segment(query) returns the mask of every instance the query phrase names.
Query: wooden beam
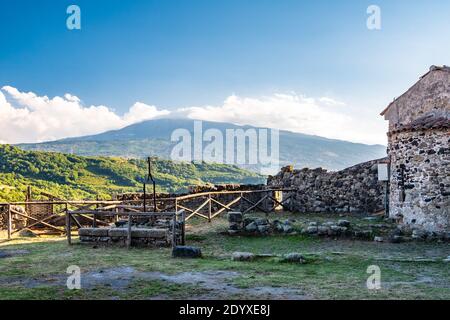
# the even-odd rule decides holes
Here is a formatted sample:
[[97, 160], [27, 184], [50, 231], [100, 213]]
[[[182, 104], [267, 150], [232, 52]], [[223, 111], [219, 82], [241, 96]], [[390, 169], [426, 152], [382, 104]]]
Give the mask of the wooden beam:
[[[16, 211], [12, 210], [12, 214], [13, 213], [20, 216], [31, 219], [39, 223], [36, 224], [42, 224], [50, 228], [64, 233], [61, 229], [57, 227], [43, 221], [41, 221], [45, 219], [40, 220], [30, 216], [20, 213]], [[28, 228], [28, 226], [13, 231], [12, 233], [15, 233], [20, 231], [20, 230]]]
[[70, 245], [72, 244], [71, 237], [71, 219], [69, 209], [68, 211], [68, 207], [66, 204], [66, 232], [68, 244]]
[[240, 201], [241, 199], [241, 197], [239, 197], [233, 200], [229, 203], [228, 204], [223, 206], [224, 207], [220, 209], [215, 213], [210, 217], [213, 218], [217, 216], [221, 213], [226, 210], [232, 210], [230, 206], [231, 206], [236, 203]]
[[259, 208], [262, 211], [266, 213], [268, 213], [266, 209], [260, 207], [259, 204], [267, 198], [267, 194], [266, 196], [262, 198], [256, 203], [244, 197], [241, 198], [252, 205], [251, 207], [250, 207], [242, 213], [244, 214], [250, 211], [255, 208]]

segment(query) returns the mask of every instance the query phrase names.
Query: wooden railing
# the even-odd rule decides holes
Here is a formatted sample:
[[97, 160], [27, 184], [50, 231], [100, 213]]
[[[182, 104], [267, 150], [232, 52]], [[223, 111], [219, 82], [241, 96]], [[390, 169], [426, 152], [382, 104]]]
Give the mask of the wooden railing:
[[[291, 197], [293, 189], [277, 188], [276, 189], [231, 191], [215, 191], [192, 194], [169, 198], [158, 198], [157, 202], [163, 205], [159, 208], [152, 207], [153, 199], [149, 197], [144, 205], [143, 200], [127, 200], [121, 201], [97, 200], [75, 201], [68, 200], [30, 201], [6, 203], [0, 203], [0, 206], [3, 210], [6, 221], [7, 238], [11, 239], [12, 235], [25, 229], [33, 229], [39, 226], [67, 236], [67, 224], [72, 222], [79, 228], [88, 223], [94, 227], [99, 225], [108, 226], [112, 222], [105, 220], [105, 216], [115, 217], [123, 215], [129, 218], [133, 216], [160, 214], [166, 212], [178, 212], [182, 210], [185, 214], [184, 221], [187, 221], [195, 216], [210, 221], [224, 212], [231, 211], [239, 211], [245, 214], [251, 211], [259, 211], [267, 213], [274, 211], [278, 206], [289, 212], [293, 210], [287, 203]], [[53, 209], [47, 216], [36, 218], [24, 210], [34, 205], [39, 206], [51, 205]], [[14, 222], [18, 223], [26, 221], [25, 225], [13, 228]], [[275, 196], [276, 192], [283, 192], [282, 200]], [[152, 208], [154, 212], [144, 212], [144, 208]], [[283, 193], [287, 191], [287, 195], [285, 198]]]

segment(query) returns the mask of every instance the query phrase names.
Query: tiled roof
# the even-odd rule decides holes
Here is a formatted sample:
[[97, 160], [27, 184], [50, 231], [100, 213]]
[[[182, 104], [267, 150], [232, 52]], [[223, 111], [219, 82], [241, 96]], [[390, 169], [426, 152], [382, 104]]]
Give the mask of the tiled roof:
[[391, 131], [390, 130], [390, 134], [407, 131], [431, 130], [432, 129], [450, 129], [450, 117], [443, 115], [436, 116], [435, 114], [428, 114], [413, 121], [407, 124], [398, 126]]

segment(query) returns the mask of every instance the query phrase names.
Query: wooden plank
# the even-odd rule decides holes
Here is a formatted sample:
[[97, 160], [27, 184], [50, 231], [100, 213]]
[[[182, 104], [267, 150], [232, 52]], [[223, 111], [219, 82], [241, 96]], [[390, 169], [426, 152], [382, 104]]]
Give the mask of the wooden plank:
[[[60, 232], [65, 232], [58, 227], [52, 225], [48, 223], [41, 221], [44, 219], [40, 220], [35, 218], [18, 212], [13, 210], [12, 209], [12, 213], [26, 218], [31, 219], [41, 224], [45, 225], [50, 228], [56, 230]], [[12, 233], [14, 233], [18, 232], [23, 229], [28, 228], [28, 226], [13, 231]]]
[[190, 219], [191, 218], [196, 215], [205, 219], [208, 220], [208, 216], [198, 213], [193, 213], [191, 214], [186, 217], [186, 221]]
[[265, 209], [260, 207], [259, 204], [266, 199], [267, 196], [265, 196], [256, 203], [244, 197], [241, 198], [252, 205], [251, 207], [250, 207], [242, 213], [244, 214], [250, 211], [255, 208], [259, 208], [262, 211], [266, 213], [268, 213]]
[[225, 206], [217, 211], [217, 212], [213, 214], [211, 218], [213, 218], [217, 216], [225, 210], [232, 210], [230, 206], [231, 206], [236, 203], [240, 201], [241, 199], [241, 197], [239, 197], [233, 200]]
[[44, 218], [40, 220], [37, 219], [33, 217], [29, 216], [28, 218], [35, 220], [37, 222], [35, 222], [30, 225], [28, 225], [24, 228], [31, 228], [39, 224], [44, 224], [45, 221], [60, 215], [60, 213], [56, 213], [52, 215]]

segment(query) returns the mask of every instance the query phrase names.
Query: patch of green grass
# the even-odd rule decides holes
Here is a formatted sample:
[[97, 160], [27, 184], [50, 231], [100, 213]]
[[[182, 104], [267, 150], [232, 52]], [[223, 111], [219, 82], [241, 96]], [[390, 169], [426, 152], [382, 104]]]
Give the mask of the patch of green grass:
[[[217, 219], [210, 223], [200, 220], [188, 227], [187, 244], [201, 247], [204, 257], [200, 259], [172, 259], [170, 248], [155, 249], [104, 247], [94, 248], [90, 246], [76, 244], [70, 247], [63, 238], [48, 237], [27, 239], [17, 238], [10, 242], [0, 243], [0, 250], [25, 250], [29, 252], [0, 259], [0, 299], [108, 299], [117, 298], [146, 299], [154, 297], [181, 298], [192, 298], [207, 293], [208, 289], [195, 284], [182, 285], [156, 280], [134, 279], [127, 288], [118, 290], [105, 287], [94, 288], [78, 291], [69, 291], [63, 288], [45, 286], [41, 287], [29, 287], [12, 282], [16, 279], [46, 279], [56, 275], [65, 276], [68, 265], [78, 265], [83, 272], [96, 271], [120, 267], [131, 267], [140, 272], [159, 272], [167, 274], [175, 274], [184, 272], [225, 271], [236, 271], [239, 276], [226, 279], [226, 283], [242, 288], [249, 288], [265, 286], [297, 289], [309, 297], [320, 299], [450, 299], [450, 272], [447, 264], [441, 261], [448, 256], [448, 245], [436, 243], [404, 243], [398, 244], [357, 241], [320, 239], [301, 235], [258, 237], [233, 237], [222, 234], [227, 225], [225, 219]], [[278, 257], [258, 259], [253, 262], [243, 262], [231, 261], [230, 257], [233, 251], [249, 251], [257, 254], [268, 253], [280, 256], [292, 252], [298, 252], [306, 257], [308, 264], [280, 263]], [[366, 268], [371, 265], [378, 265], [381, 270], [382, 289], [375, 292], [367, 289], [366, 282], [369, 275]], [[284, 218], [293, 215], [280, 215]], [[429, 261], [420, 261], [423, 257]]]

